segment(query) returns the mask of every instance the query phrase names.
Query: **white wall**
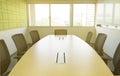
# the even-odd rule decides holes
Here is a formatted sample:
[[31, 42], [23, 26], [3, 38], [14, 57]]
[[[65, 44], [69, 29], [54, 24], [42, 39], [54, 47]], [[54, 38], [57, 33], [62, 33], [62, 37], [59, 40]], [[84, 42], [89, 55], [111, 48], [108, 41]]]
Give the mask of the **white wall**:
[[17, 33], [21, 33], [26, 34], [26, 27], [22, 27], [24, 28], [19, 28], [8, 30], [6, 30], [0, 31], [0, 39], [4, 39], [9, 51], [10, 55], [14, 53], [15, 51], [16, 53], [16, 48], [12, 39], [11, 36]]
[[109, 28], [107, 27], [97, 27], [96, 30], [97, 35], [99, 33], [103, 33], [107, 34], [107, 38], [103, 48], [104, 52], [108, 54], [109, 56], [113, 57], [113, 56], [115, 52], [116, 48], [118, 45], [120, 41], [120, 29]]

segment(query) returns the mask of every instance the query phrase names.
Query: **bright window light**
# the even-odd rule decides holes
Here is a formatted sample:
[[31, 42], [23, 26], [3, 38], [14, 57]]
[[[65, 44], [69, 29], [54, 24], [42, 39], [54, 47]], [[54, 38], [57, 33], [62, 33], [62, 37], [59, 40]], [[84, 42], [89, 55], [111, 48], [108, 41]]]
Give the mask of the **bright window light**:
[[35, 25], [40, 26], [49, 26], [49, 5], [47, 4], [35, 4]]
[[95, 5], [93, 4], [74, 4], [73, 7], [74, 5], [73, 10], [74, 8], [73, 13], [74, 13], [73, 16], [73, 21], [74, 19], [73, 24], [75, 26], [94, 26], [94, 17]]
[[31, 26], [94, 26], [94, 18], [95, 4], [29, 4], [29, 17], [30, 15], [29, 20], [30, 27]]
[[51, 26], [70, 26], [70, 5], [68, 4], [51, 4]]

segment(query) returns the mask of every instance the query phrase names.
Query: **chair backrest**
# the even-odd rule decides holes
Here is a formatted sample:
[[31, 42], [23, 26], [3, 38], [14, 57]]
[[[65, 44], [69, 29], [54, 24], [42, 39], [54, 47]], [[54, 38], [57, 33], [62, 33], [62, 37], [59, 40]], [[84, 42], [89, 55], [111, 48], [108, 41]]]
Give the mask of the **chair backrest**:
[[1, 71], [0, 74], [1, 72], [0, 76], [1, 75], [6, 71], [9, 66], [10, 62], [11, 61], [9, 52], [7, 47], [4, 41], [5, 40], [0, 40], [0, 58], [1, 56], [0, 61], [0, 67]]
[[20, 54], [24, 52], [27, 51], [28, 48], [24, 35], [22, 34], [16, 34], [12, 36], [12, 38], [16, 46], [17, 50], [17, 55], [22, 55]]
[[93, 34], [90, 30], [90, 32], [88, 32], [86, 39], [86, 41], [89, 45]]
[[99, 33], [96, 39], [94, 46], [94, 48], [101, 57], [103, 54], [103, 48], [105, 41], [107, 37], [107, 35], [103, 33]]
[[67, 35], [67, 30], [65, 29], [55, 29], [54, 34], [57, 35]]
[[119, 73], [120, 75], [120, 43], [119, 43], [114, 54], [113, 59], [113, 64], [115, 68], [114, 72], [117, 73]]
[[33, 44], [40, 40], [40, 38], [39, 34], [37, 30], [33, 30], [29, 32], [31, 33], [30, 34], [32, 41]]

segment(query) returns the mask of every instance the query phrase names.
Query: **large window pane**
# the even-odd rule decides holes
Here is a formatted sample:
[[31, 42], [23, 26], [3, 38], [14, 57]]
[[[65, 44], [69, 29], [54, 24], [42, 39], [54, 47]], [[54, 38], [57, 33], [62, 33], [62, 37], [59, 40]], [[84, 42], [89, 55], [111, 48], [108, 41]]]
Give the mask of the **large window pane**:
[[93, 4], [74, 4], [73, 7], [74, 5], [73, 10], [74, 8], [73, 13], [73, 26], [93, 26], [94, 24], [94, 17], [95, 5]]
[[115, 4], [114, 12], [115, 10], [114, 16], [114, 20], [113, 24], [116, 25], [120, 25], [120, 4]]
[[[107, 25], [112, 26], [116, 25], [114, 26], [119, 26], [120, 24], [120, 4], [118, 3], [105, 3], [103, 4], [97, 4], [97, 9], [96, 22], [97, 24]], [[105, 24], [103, 24], [103, 23], [104, 23]]]
[[29, 4], [29, 25], [32, 26], [71, 26], [69, 25], [78, 26], [93, 26], [94, 24], [94, 18], [95, 4]]
[[35, 25], [40, 26], [49, 26], [49, 4], [35, 4]]
[[70, 26], [70, 5], [68, 4], [51, 4], [51, 26]]
[[108, 25], [112, 25], [113, 12], [113, 4], [109, 3], [107, 4], [105, 4], [105, 24]]
[[97, 8], [96, 19], [96, 24], [103, 24], [104, 26], [104, 20], [105, 22], [104, 15], [104, 4], [97, 4]]

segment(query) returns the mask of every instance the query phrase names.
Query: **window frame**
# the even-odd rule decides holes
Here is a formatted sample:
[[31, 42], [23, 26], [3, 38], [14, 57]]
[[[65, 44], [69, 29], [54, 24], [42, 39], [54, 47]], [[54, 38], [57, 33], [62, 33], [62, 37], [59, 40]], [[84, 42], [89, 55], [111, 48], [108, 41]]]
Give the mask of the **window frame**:
[[[73, 5], [75, 4], [69, 4], [70, 6], [70, 18], [69, 16], [70, 20], [69, 18], [70, 22], [69, 24], [71, 25], [67, 26], [52, 26], [51, 23], [51, 4], [47, 4], [49, 5], [49, 19], [48, 17], [49, 21], [49, 25], [47, 26], [38, 26], [40, 27], [95, 27], [95, 23], [96, 19], [95, 21], [96, 17], [96, 4], [94, 3], [90, 3], [93, 4], [94, 4], [94, 20], [93, 25], [89, 26], [85, 25], [87, 26], [75, 26], [73, 25], [74, 19], [73, 17], [74, 13], [74, 6]], [[28, 16], [28, 23], [29, 25], [27, 26], [36, 26], [38, 25], [30, 25], [29, 22], [30, 24], [30, 20]], [[28, 4], [28, 6], [32, 5], [30, 4]], [[34, 10], [31, 10], [35, 12], [35, 8]], [[27, 8], [29, 9], [29, 7]], [[29, 11], [30, 10], [28, 10], [28, 11]], [[29, 12], [28, 13], [29, 15]], [[87, 21], [87, 20], [86, 19], [86, 21]], [[35, 23], [34, 22], [34, 24], [35, 24]]]

